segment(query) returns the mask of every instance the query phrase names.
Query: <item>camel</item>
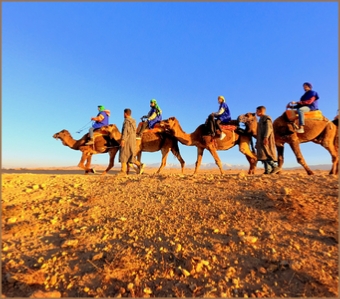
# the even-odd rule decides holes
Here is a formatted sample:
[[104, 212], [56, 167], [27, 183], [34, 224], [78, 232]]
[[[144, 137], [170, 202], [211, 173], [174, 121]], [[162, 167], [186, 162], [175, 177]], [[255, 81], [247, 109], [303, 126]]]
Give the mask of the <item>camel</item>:
[[[82, 154], [80, 161], [77, 166], [85, 170], [85, 174], [88, 174], [90, 172], [95, 173], [94, 169], [91, 168], [91, 162], [93, 153], [94, 154], [109, 153], [109, 165], [103, 173], [105, 175], [114, 165], [114, 159], [116, 154], [119, 149], [119, 144], [117, 140], [121, 139], [120, 138], [120, 134], [115, 124], [109, 125], [110, 129], [115, 138], [111, 138], [110, 135], [103, 131], [99, 130], [94, 132], [94, 145], [85, 145], [89, 137], [88, 133], [84, 135], [81, 139], [77, 140], [73, 139], [70, 133], [65, 129], [53, 135], [53, 138], [61, 140], [63, 145], [67, 146], [74, 150], [80, 150]], [[85, 160], [87, 162], [84, 164]]]
[[[156, 172], [158, 175], [166, 165], [167, 158], [170, 150], [180, 163], [181, 167], [181, 172], [183, 175], [184, 171], [185, 162], [180, 154], [178, 142], [175, 138], [166, 132], [157, 124], [153, 129], [145, 129], [142, 134], [141, 139], [136, 140], [136, 156], [138, 161], [141, 162], [142, 152], [156, 152], [160, 150], [162, 155], [162, 159], [161, 164], [159, 168]], [[139, 127], [142, 126], [140, 122]], [[120, 143], [120, 137], [118, 141]], [[128, 169], [129, 171], [129, 164]]]
[[[82, 154], [78, 167], [84, 169], [86, 174], [95, 171], [90, 166], [93, 153], [94, 154], [105, 153], [109, 153], [110, 158], [108, 168], [101, 174], [105, 175], [114, 165], [114, 159], [119, 149], [121, 137], [121, 134], [118, 128], [113, 124], [107, 126], [103, 126], [100, 130], [94, 132], [94, 145], [85, 145], [88, 139], [88, 133], [78, 140], [74, 140], [71, 135], [67, 130], [63, 130], [53, 135], [53, 138], [60, 139], [63, 144], [75, 150], [80, 150]], [[158, 128], [158, 130], [146, 130], [143, 132], [142, 139], [136, 141], [136, 156], [138, 161], [141, 162], [142, 151], [147, 152], [155, 152], [161, 150], [162, 156], [162, 161], [160, 166], [156, 173], [160, 173], [162, 169], [166, 166], [167, 157], [170, 151], [174, 154], [181, 164], [181, 171], [184, 172], [184, 167], [185, 163], [180, 154], [177, 140], [165, 132], [161, 132]], [[138, 173], [142, 173], [142, 167], [141, 169], [137, 163], [135, 168]], [[128, 163], [128, 173], [130, 168]]]
[[[205, 124], [202, 124], [197, 127], [195, 131], [189, 134], [185, 133], [181, 127], [178, 120], [174, 116], [160, 122], [161, 127], [163, 127], [179, 141], [183, 144], [189, 146], [197, 146], [197, 159], [195, 166], [194, 174], [197, 174], [201, 163], [204, 150], [207, 149], [213, 157], [219, 169], [221, 174], [223, 174], [222, 164], [217, 152], [219, 150], [227, 150], [239, 144], [239, 149], [246, 157], [250, 165], [248, 172], [248, 174], [254, 174], [257, 162], [257, 158], [254, 152], [250, 149], [249, 144], [251, 141], [251, 136], [246, 134], [244, 135], [227, 129], [221, 128], [226, 135], [226, 137], [222, 140], [219, 139], [219, 134], [214, 137], [207, 135], [207, 129]], [[238, 121], [231, 121], [230, 124], [235, 123], [238, 125]]]
[[[300, 143], [313, 142], [322, 145], [331, 154], [332, 160], [332, 166], [329, 174], [338, 174], [338, 131], [337, 127], [334, 123], [323, 116], [314, 117], [314, 112], [308, 112], [309, 116], [305, 115], [305, 122], [304, 133], [296, 133], [294, 128], [297, 123], [297, 120], [289, 120], [287, 112], [285, 112], [273, 121], [273, 126], [278, 156], [278, 166], [282, 169], [284, 161], [284, 144], [288, 143], [296, 156], [297, 162], [304, 167], [308, 175], [314, 175], [313, 171], [308, 166], [304, 159], [300, 149]], [[240, 121], [245, 123], [247, 127], [249, 127], [251, 132], [254, 137], [256, 136], [257, 122], [255, 113], [247, 113], [239, 117]]]

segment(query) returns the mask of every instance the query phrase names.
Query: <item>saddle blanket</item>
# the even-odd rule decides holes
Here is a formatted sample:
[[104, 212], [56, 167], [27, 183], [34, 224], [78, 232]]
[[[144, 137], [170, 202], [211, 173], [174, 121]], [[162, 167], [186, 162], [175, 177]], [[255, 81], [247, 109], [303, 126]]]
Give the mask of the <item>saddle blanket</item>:
[[[312, 119], [319, 120], [323, 120], [324, 118], [322, 114], [321, 110], [317, 110], [313, 111], [305, 112], [304, 115], [305, 119]], [[290, 110], [286, 110], [286, 114], [287, 118], [291, 121], [293, 121], [298, 118], [298, 114], [296, 109], [292, 109]]]
[[222, 130], [226, 130], [235, 131], [237, 127], [238, 126], [232, 125], [227, 125], [229, 124], [225, 125], [221, 124], [220, 126]]

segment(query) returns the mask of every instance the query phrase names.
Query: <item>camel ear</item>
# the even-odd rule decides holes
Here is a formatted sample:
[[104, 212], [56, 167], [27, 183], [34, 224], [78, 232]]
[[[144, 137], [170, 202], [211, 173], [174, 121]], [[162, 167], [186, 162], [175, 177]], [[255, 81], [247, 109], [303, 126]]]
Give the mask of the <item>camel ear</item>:
[[255, 114], [257, 113], [252, 113], [253, 116], [257, 115]]

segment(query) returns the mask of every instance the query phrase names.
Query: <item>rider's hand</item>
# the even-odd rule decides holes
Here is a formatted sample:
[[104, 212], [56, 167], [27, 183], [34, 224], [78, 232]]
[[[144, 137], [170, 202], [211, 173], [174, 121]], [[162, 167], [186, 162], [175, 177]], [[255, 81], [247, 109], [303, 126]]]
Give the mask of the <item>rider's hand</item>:
[[124, 139], [123, 141], [122, 139], [120, 145], [122, 147], [124, 147], [125, 143]]
[[263, 142], [264, 145], [268, 145], [268, 137], [264, 137]]
[[94, 121], [97, 119], [94, 117], [92, 117], [91, 120]]

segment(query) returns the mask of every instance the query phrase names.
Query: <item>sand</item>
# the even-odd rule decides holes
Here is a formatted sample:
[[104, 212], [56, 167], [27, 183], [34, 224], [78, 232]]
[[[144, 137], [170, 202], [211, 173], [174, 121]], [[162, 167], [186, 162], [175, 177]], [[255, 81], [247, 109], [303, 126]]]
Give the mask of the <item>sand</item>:
[[143, 175], [133, 173], [127, 177], [117, 177], [118, 169], [113, 169], [105, 177], [98, 173], [85, 176], [81, 170], [7, 170], [2, 173], [2, 297], [227, 297], [338, 297], [338, 176], [328, 175], [327, 171], [315, 171], [315, 176], [307, 176], [303, 170], [290, 170], [278, 175], [262, 175], [263, 169], [258, 169], [255, 175], [248, 175], [242, 170], [228, 171], [222, 176], [215, 170], [201, 170], [198, 175], [192, 176], [193, 169], [186, 169], [183, 176], [178, 169], [165, 169], [161, 175], [154, 175], [155, 169], [146, 169]]

